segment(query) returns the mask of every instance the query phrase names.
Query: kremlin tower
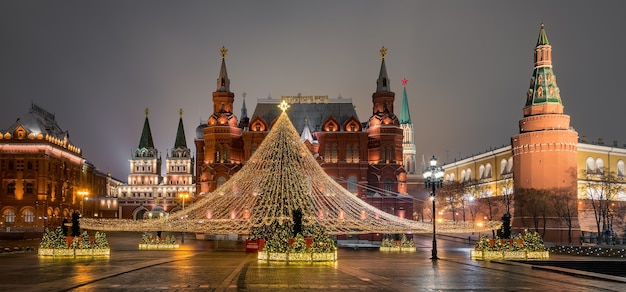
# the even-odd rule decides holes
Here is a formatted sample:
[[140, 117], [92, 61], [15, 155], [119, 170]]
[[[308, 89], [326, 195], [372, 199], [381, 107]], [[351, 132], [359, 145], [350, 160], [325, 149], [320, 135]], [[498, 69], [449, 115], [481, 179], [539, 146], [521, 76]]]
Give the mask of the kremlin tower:
[[399, 118], [394, 114], [394, 109], [395, 93], [391, 91], [390, 87], [391, 83], [387, 74], [385, 62], [385, 56], [388, 50], [384, 47], [379, 51], [382, 58], [380, 72], [377, 81], [377, 85], [376, 92], [372, 94], [373, 112], [367, 123], [368, 143], [368, 161], [369, 165], [368, 174], [368, 182], [371, 187], [394, 193], [406, 193], [406, 174], [403, 164], [403, 130], [400, 126]]
[[[523, 117], [519, 122], [519, 133], [511, 138], [511, 145], [513, 157], [513, 169], [515, 200], [515, 210], [512, 225], [513, 231], [520, 232], [526, 229], [534, 229], [537, 225], [546, 227], [545, 241], [560, 242], [567, 242], [567, 225], [560, 223], [561, 219], [551, 207], [546, 210], [541, 222], [534, 222], [537, 217], [532, 214], [537, 207], [530, 198], [538, 193], [547, 191], [552, 195], [561, 194], [570, 195], [572, 200], [577, 200], [577, 132], [570, 127], [570, 117], [564, 113], [564, 109], [552, 65], [552, 51], [542, 23], [534, 55], [534, 68], [523, 113]], [[574, 210], [572, 226], [572, 235], [577, 236], [581, 235], [576, 210]]]
[[228, 50], [223, 47], [220, 51], [222, 58], [221, 68], [217, 82], [217, 88], [213, 95], [213, 112], [209, 118], [206, 125], [200, 125], [196, 131], [196, 140], [195, 138], [197, 165], [196, 163], [197, 184], [198, 194], [203, 195], [215, 189], [225, 182], [241, 168], [244, 159], [243, 154], [243, 148], [242, 129], [238, 127], [238, 122], [237, 118], [233, 113], [234, 94], [230, 89], [230, 81], [226, 70], [225, 59]]

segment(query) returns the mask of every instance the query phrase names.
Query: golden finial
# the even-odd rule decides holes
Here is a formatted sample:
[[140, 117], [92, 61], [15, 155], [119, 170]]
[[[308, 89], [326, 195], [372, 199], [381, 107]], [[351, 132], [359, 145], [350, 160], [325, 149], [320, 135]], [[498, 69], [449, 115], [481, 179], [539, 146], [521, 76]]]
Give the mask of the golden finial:
[[226, 49], [223, 45], [221, 49], [220, 48], [220, 53], [223, 59], [224, 57], [225, 59], [226, 54], [227, 56], [228, 49]]
[[242, 98], [243, 96], [244, 100], [247, 94], [245, 91], [242, 93]]
[[147, 117], [149, 113], [149, 109], [147, 108], [146, 107], [145, 112], [146, 117]]
[[289, 108], [289, 104], [284, 100], [283, 100], [278, 107], [284, 112], [288, 109], [286, 108]]
[[179, 112], [180, 117], [182, 117], [183, 113], [183, 109], [181, 108], [180, 107]]
[[379, 50], [381, 51], [379, 51], [382, 57], [382, 59], [384, 59], [386, 54], [387, 54], [387, 48], [385, 48], [384, 46]]

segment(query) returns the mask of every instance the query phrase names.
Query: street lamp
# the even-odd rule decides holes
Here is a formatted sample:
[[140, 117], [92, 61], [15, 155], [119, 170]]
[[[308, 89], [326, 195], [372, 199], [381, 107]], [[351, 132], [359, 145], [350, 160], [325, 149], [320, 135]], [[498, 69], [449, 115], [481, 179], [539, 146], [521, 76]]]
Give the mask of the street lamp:
[[431, 187], [432, 191], [430, 197], [432, 201], [433, 227], [433, 232], [432, 255], [431, 260], [435, 261], [438, 260], [437, 253], [436, 230], [436, 211], [435, 202], [436, 188], [442, 186], [442, 180], [444, 173], [443, 168], [437, 166], [437, 160], [434, 154], [430, 161], [430, 165], [424, 170], [423, 175], [426, 188]]
[[189, 196], [189, 194], [187, 193], [183, 193], [179, 194], [179, 196], [182, 200], [182, 209], [184, 212], [185, 206], [185, 198], [186, 200]]
[[81, 216], [84, 215], [84, 204], [85, 196], [88, 196], [89, 194], [89, 192], [87, 191], [78, 191], [78, 195], [82, 196], [81, 197]]
[[[185, 206], [185, 201], [189, 196], [189, 194], [187, 193], [183, 193], [179, 194], [180, 199], [181, 197], [182, 203], [182, 209], [184, 212]], [[181, 238], [181, 243], [185, 243], [184, 242], [185, 231], [183, 230]]]

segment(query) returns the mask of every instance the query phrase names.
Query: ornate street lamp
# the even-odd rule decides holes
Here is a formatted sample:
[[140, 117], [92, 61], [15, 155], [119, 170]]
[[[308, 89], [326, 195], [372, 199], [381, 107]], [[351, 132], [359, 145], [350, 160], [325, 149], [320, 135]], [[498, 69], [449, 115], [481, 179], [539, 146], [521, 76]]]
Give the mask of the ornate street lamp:
[[78, 191], [78, 195], [82, 196], [81, 197], [81, 216], [84, 216], [84, 210], [85, 198], [86, 196], [88, 200], [89, 192], [86, 190], [82, 191]]
[[437, 253], [436, 230], [436, 211], [435, 202], [436, 188], [442, 186], [442, 183], [444, 172], [442, 167], [437, 167], [437, 160], [434, 154], [430, 161], [430, 165], [424, 170], [423, 175], [424, 181], [427, 188], [431, 187], [433, 191], [429, 194], [432, 201], [432, 216], [433, 232], [432, 255], [431, 260], [435, 261], [438, 260]]

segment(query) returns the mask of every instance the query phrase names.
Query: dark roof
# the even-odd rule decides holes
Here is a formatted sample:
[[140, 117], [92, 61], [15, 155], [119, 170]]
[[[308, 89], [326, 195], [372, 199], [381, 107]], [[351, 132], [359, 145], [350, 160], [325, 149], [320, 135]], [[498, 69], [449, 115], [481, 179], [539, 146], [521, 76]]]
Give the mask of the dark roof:
[[2, 132], [13, 132], [21, 124], [29, 134], [31, 133], [48, 135], [62, 140], [67, 134], [68, 138], [68, 143], [72, 144], [66, 131], [62, 130], [57, 123], [55, 119], [55, 115], [32, 103], [28, 113], [16, 120], [16, 122]]
[[548, 39], [546, 34], [545, 32], [544, 23], [541, 23], [540, 31], [538, 39], [537, 44], [536, 46], [549, 45]]
[[152, 137], [148, 118], [147, 113], [146, 116], [143, 129], [138, 148], [140, 149], [142, 148], [146, 148], [151, 149], [149, 148], [154, 148], [154, 145]]
[[[358, 116], [350, 99], [343, 101], [339, 99], [326, 103], [292, 103], [286, 111], [297, 132], [301, 134], [307, 121], [310, 129], [313, 133], [321, 129], [321, 124], [331, 116], [342, 126], [346, 121], [352, 117], [358, 120]], [[278, 99], [275, 103], [259, 102], [256, 106], [254, 113], [251, 120], [259, 116], [270, 125], [279, 115], [282, 111], [278, 107]]]
[[178, 128], [175, 141], [174, 148], [187, 148], [186, 139], [183, 125], [182, 116], [179, 120]]

